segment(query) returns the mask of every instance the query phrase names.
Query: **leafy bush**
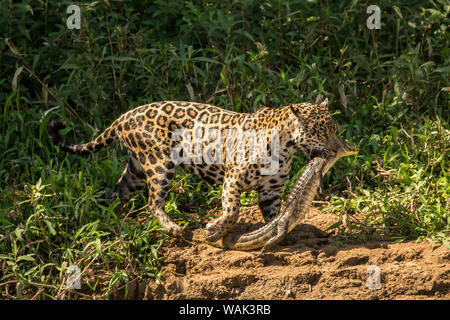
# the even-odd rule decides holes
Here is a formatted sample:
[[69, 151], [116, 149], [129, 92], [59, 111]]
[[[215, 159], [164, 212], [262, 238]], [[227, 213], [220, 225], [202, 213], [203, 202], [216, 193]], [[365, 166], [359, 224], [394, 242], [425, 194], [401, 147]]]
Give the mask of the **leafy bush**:
[[[449, 198], [449, 42], [449, 5], [447, 1], [377, 1], [381, 11], [381, 30], [369, 30], [366, 26], [367, 2], [323, 1], [128, 1], [107, 1], [81, 2], [81, 30], [68, 30], [66, 9], [73, 1], [8, 1], [0, 2], [0, 98], [4, 107], [0, 117], [0, 258], [0, 291], [3, 297], [42, 297], [59, 298], [93, 294], [107, 297], [111, 290], [142, 277], [160, 277], [164, 274], [157, 250], [165, 238], [157, 222], [140, 209], [147, 202], [144, 194], [136, 196], [128, 206], [130, 215], [117, 217], [113, 211], [117, 203], [105, 204], [105, 193], [119, 177], [127, 155], [123, 148], [110, 148], [87, 158], [65, 154], [49, 142], [46, 127], [51, 118], [64, 118], [68, 121], [67, 139], [76, 142], [89, 140], [112, 122], [119, 114], [141, 104], [159, 100], [197, 100], [241, 112], [252, 112], [263, 106], [275, 107], [302, 101], [314, 102], [319, 95], [329, 98], [332, 111], [348, 141], [361, 147], [356, 158], [340, 160], [324, 180], [327, 191], [320, 199], [329, 202], [325, 209], [350, 218], [352, 224], [339, 223], [332, 227], [343, 237], [363, 237], [384, 236], [394, 239], [431, 239], [448, 244], [450, 219]], [[174, 181], [166, 210], [181, 224], [195, 223], [220, 205], [220, 189], [178, 172]], [[74, 292], [66, 289], [67, 267], [75, 264], [83, 271], [83, 288]], [[296, 156], [287, 192], [305, 163], [304, 156]], [[255, 194], [245, 194], [241, 202], [245, 205], [255, 204]]]

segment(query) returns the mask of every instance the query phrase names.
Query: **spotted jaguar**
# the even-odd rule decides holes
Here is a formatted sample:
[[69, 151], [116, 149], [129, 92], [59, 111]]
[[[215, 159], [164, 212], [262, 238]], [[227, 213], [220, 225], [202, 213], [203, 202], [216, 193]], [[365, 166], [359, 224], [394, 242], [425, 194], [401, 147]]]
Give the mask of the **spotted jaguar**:
[[111, 193], [112, 198], [120, 198], [121, 203], [126, 203], [147, 185], [149, 191], [148, 200], [149, 209], [159, 221], [166, 233], [175, 237], [183, 237], [183, 229], [165, 213], [166, 199], [178, 164], [187, 172], [195, 174], [210, 183], [222, 185], [222, 215], [215, 220], [207, 224], [205, 233], [207, 241], [215, 241], [221, 238], [232, 229], [239, 216], [241, 192], [255, 190], [258, 196], [258, 203], [265, 221], [270, 221], [280, 212], [282, 189], [288, 178], [294, 153], [300, 150], [310, 156], [326, 151], [328, 138], [336, 133], [336, 124], [329, 112], [326, 101], [321, 104], [299, 103], [277, 108], [264, 107], [254, 113], [238, 113], [203, 103], [175, 101], [163, 101], [140, 106], [123, 114], [117, 119], [97, 137], [91, 141], [83, 144], [72, 144], [65, 141], [58, 132], [66, 126], [66, 122], [60, 119], [51, 121], [47, 127], [51, 141], [62, 150], [79, 155], [88, 155], [98, 151], [118, 140], [129, 150], [130, 157], [122, 174]]

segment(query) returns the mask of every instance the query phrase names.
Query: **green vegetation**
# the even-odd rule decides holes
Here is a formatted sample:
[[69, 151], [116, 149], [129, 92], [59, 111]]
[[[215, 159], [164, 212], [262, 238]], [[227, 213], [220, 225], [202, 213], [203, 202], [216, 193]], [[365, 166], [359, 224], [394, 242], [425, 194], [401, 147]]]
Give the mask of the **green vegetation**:
[[[85, 159], [64, 153], [50, 143], [45, 129], [50, 119], [63, 118], [69, 123], [64, 132], [68, 141], [84, 142], [95, 136], [123, 112], [144, 103], [162, 100], [197, 100], [241, 112], [252, 112], [263, 106], [276, 107], [303, 101], [314, 102], [319, 95], [326, 97], [347, 141], [361, 148], [357, 157], [341, 159], [324, 179], [325, 193], [318, 197], [329, 204], [324, 209], [347, 218], [348, 223], [331, 226], [339, 237], [403, 239], [429, 239], [449, 245], [450, 235], [449, 137], [450, 45], [449, 20], [450, 6], [446, 0], [422, 1], [377, 1], [381, 11], [381, 30], [369, 30], [366, 26], [368, 1], [161, 1], [103, 1], [81, 2], [81, 30], [68, 30], [66, 9], [73, 1], [0, 1], [0, 182], [0, 298], [62, 298], [95, 295], [107, 298], [113, 289], [127, 286], [131, 281], [151, 277], [164, 280], [158, 251], [165, 239], [164, 233], [148, 212], [140, 209], [147, 203], [145, 194], [138, 195], [129, 203], [127, 215], [118, 216], [113, 212], [118, 203], [105, 203], [106, 193], [118, 179], [126, 159], [126, 151], [121, 147], [110, 148]], [[220, 208], [220, 189], [180, 172], [176, 176], [166, 210], [181, 224], [195, 224]], [[66, 289], [69, 265], [79, 266], [83, 277], [82, 290], [72, 291]], [[287, 191], [306, 162], [300, 154], [295, 160]], [[256, 196], [251, 193], [243, 196], [242, 205], [255, 204]]]

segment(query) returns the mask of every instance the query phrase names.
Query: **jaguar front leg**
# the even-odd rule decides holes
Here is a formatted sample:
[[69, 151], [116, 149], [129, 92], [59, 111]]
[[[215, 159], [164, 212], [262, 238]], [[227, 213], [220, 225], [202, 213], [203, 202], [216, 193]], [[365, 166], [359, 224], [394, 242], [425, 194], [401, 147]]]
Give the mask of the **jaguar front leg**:
[[258, 205], [265, 221], [267, 223], [271, 221], [279, 214], [281, 207], [281, 202], [282, 186], [280, 187], [271, 189], [271, 188], [264, 189], [258, 191]]

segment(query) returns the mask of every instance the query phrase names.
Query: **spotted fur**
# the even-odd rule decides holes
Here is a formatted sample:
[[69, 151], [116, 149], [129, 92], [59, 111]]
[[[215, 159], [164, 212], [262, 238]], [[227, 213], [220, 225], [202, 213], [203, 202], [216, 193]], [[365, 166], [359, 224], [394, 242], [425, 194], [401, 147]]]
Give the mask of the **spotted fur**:
[[[189, 164], [180, 164], [185, 171], [195, 174], [209, 182], [223, 185], [222, 194], [223, 215], [206, 226], [207, 241], [214, 241], [222, 237], [231, 230], [238, 218], [240, 203], [240, 195], [242, 191], [257, 190], [259, 205], [266, 221], [272, 220], [280, 210], [282, 189], [288, 177], [294, 153], [299, 149], [310, 155], [323, 151], [326, 147], [327, 138], [335, 134], [337, 126], [329, 113], [326, 103], [320, 105], [307, 103], [295, 104], [279, 108], [263, 108], [252, 114], [237, 113], [206, 104], [190, 102], [164, 101], [141, 106], [124, 113], [96, 138], [88, 143], [76, 145], [68, 143], [59, 135], [59, 130], [66, 127], [64, 120], [53, 120], [48, 127], [49, 134], [53, 143], [63, 150], [74, 154], [87, 155], [98, 151], [118, 140], [122, 142], [130, 151], [130, 158], [112, 193], [112, 198], [119, 197], [122, 203], [127, 202], [147, 185], [149, 189], [148, 206], [167, 233], [173, 236], [183, 237], [182, 228], [171, 220], [164, 211], [167, 196], [175, 171], [176, 165], [172, 159], [172, 153], [176, 145], [182, 143], [172, 138], [176, 129], [193, 130], [195, 121], [201, 121], [204, 129], [214, 128], [226, 138], [231, 129], [240, 128], [244, 130], [277, 130], [279, 135], [278, 171], [272, 175], [264, 175], [260, 172], [268, 165], [260, 162], [254, 163], [213, 163], [195, 162], [196, 154], [192, 153], [193, 161]], [[268, 155], [272, 156], [269, 144], [271, 135], [268, 134], [267, 145]], [[238, 143], [239, 137], [234, 141], [233, 148]], [[208, 147], [207, 140], [202, 146]]]

